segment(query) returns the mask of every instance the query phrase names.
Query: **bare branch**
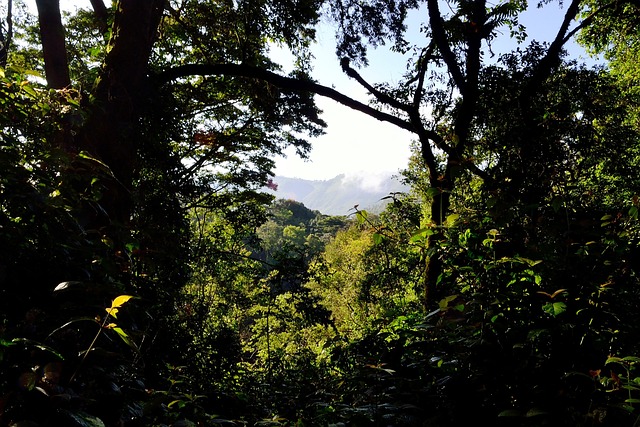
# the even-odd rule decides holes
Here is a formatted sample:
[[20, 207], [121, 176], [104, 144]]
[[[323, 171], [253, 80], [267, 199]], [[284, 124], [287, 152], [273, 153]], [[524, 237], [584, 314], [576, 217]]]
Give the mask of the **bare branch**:
[[411, 107], [384, 93], [374, 87], [361, 77], [359, 73], [349, 65], [349, 61], [347, 58], [343, 58], [340, 62], [342, 70], [350, 77], [354, 79], [364, 87], [380, 101], [385, 103], [395, 108], [408, 112], [411, 108]]

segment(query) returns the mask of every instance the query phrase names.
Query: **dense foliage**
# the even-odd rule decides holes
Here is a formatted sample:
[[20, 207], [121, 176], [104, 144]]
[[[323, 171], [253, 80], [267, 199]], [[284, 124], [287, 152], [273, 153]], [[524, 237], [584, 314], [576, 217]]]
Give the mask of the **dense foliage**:
[[[637, 63], [637, 5], [632, 2], [572, 1], [551, 44], [532, 42], [508, 54], [492, 57], [491, 42], [507, 34], [522, 43], [526, 30], [517, 20], [526, 2], [455, 1], [443, 12], [438, 1], [200, 1], [120, 0], [61, 15], [58, 0], [36, 0], [37, 13], [16, 0], [3, 3], [0, 33], [0, 426], [331, 425], [457, 426], [480, 424], [519, 426], [635, 426], [640, 418], [640, 324], [640, 204]], [[260, 190], [272, 182], [273, 156], [293, 145], [304, 156], [324, 125], [312, 97], [317, 93], [415, 134], [415, 154], [403, 175], [410, 193], [389, 195], [385, 211], [377, 216], [355, 207], [350, 217], [329, 217], [291, 200], [275, 200]], [[372, 94], [368, 105], [310, 80], [311, 48], [320, 18], [334, 25], [342, 70]], [[354, 66], [366, 66], [368, 49], [385, 45], [408, 61], [405, 75], [399, 81], [369, 84]], [[581, 42], [608, 57], [608, 66], [589, 68], [568, 58], [561, 48], [569, 37], [580, 32]], [[418, 40], [406, 36], [408, 18], [422, 5], [427, 9]], [[292, 51], [293, 64], [276, 64], [268, 52], [274, 43]]]

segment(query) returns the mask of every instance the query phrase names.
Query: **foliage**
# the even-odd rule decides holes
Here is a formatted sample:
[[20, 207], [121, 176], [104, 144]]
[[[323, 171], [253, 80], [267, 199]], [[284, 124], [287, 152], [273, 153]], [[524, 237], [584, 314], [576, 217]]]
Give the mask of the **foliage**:
[[[0, 344], [0, 425], [407, 425], [637, 425], [638, 416], [638, 331], [640, 243], [636, 81], [629, 70], [634, 44], [633, 5], [588, 4], [586, 12], [603, 10], [581, 21], [584, 42], [609, 53], [612, 73], [565, 61], [560, 50], [569, 30], [563, 27], [549, 47], [535, 43], [489, 62], [484, 52], [506, 27], [518, 41], [524, 38], [517, 16], [527, 5], [521, 2], [484, 3], [457, 1], [443, 14], [437, 1], [427, 0], [428, 19], [420, 28], [426, 44], [411, 46], [405, 34], [408, 13], [421, 4], [411, 1], [324, 2], [221, 1], [120, 2], [109, 8], [71, 12], [61, 21], [41, 7], [42, 24], [19, 12], [6, 67], [0, 68]], [[323, 124], [309, 89], [416, 133], [416, 154], [405, 175], [412, 194], [391, 194], [385, 211], [377, 216], [355, 208], [352, 218], [325, 216], [291, 200], [276, 200], [260, 191], [270, 178], [274, 155], [291, 145], [303, 155], [310, 149], [306, 137], [321, 134]], [[321, 12], [336, 20], [342, 68], [376, 99], [369, 107], [309, 80], [310, 48]], [[386, 44], [410, 58], [405, 76], [394, 86], [368, 84], [349, 63], [366, 64], [367, 47]], [[67, 55], [51, 64], [48, 25], [65, 23]], [[272, 42], [289, 48], [294, 54], [293, 72], [287, 77], [268, 54]], [[565, 20], [578, 16], [578, 2], [570, 3]]]

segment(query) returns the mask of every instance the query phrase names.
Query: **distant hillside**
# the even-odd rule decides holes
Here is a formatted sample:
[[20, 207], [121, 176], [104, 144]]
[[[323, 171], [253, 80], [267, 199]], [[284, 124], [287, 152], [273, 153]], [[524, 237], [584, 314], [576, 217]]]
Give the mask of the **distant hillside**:
[[277, 186], [277, 190], [266, 189], [280, 199], [291, 199], [302, 203], [308, 208], [329, 215], [347, 215], [353, 212], [353, 207], [358, 204], [359, 208], [375, 212], [383, 210], [385, 202], [380, 200], [393, 192], [401, 192], [408, 191], [408, 187], [404, 186], [396, 179], [389, 176], [354, 176], [341, 174], [329, 180], [307, 180], [277, 176], [272, 180]]

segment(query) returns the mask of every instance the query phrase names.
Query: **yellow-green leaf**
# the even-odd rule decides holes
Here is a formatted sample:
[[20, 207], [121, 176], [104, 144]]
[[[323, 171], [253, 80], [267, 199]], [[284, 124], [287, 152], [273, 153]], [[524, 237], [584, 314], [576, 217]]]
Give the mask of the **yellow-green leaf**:
[[112, 303], [111, 308], [118, 308], [120, 307], [131, 299], [133, 298], [133, 296], [127, 295], [120, 295], [114, 299]]
[[118, 308], [114, 308], [110, 307], [105, 309], [109, 316], [110, 315], [115, 318], [117, 318], [117, 314], [119, 310]]

